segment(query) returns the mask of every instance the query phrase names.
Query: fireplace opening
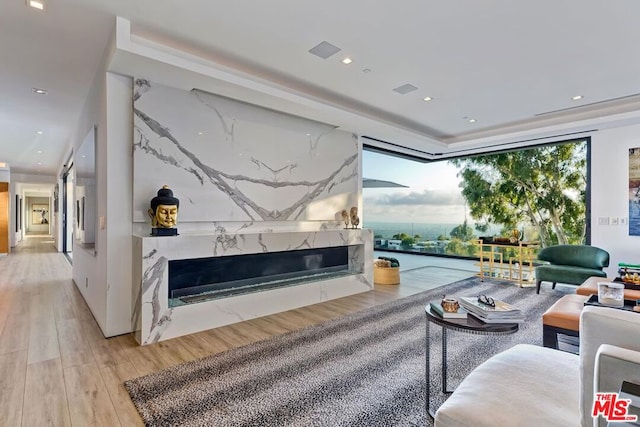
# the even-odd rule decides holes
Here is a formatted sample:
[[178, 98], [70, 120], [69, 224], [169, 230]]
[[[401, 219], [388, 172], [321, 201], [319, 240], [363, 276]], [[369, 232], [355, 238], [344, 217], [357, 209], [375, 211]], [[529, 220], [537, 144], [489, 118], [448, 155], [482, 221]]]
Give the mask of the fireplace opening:
[[355, 266], [349, 266], [349, 252], [357, 246], [341, 246], [334, 247], [263, 253], [203, 258], [173, 260], [169, 261], [169, 306], [176, 306], [270, 289], [355, 274], [363, 272]]

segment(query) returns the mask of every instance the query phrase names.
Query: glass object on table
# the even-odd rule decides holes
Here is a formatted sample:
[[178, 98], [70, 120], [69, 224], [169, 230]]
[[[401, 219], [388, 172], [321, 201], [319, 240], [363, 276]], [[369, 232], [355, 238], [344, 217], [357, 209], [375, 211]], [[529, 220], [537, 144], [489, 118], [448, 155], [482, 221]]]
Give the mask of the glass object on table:
[[614, 307], [622, 307], [624, 304], [624, 285], [619, 283], [607, 282], [598, 282], [598, 302], [603, 305]]

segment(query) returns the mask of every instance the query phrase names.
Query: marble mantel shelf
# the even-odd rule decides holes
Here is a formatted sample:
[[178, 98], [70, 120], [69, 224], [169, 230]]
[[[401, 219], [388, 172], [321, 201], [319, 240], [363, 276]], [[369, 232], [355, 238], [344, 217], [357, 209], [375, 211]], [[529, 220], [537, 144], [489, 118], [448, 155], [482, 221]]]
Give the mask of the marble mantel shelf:
[[[134, 276], [132, 328], [135, 332], [136, 340], [143, 345], [229, 324], [289, 310], [373, 289], [373, 232], [367, 229], [342, 229], [319, 231], [294, 231], [263, 233], [252, 232], [231, 234], [227, 233], [183, 234], [173, 237], [133, 236], [134, 254]], [[363, 273], [320, 281], [211, 300], [179, 307], [169, 307], [168, 294], [168, 262], [172, 260], [272, 252], [336, 246], [349, 246], [349, 264]]]

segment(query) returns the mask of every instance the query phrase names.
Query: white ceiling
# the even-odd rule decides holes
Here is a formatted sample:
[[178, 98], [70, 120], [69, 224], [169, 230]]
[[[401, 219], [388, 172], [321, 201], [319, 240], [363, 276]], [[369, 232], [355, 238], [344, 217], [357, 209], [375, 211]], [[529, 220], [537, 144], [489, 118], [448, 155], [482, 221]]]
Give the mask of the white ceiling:
[[53, 185], [51, 184], [48, 185], [44, 184], [35, 184], [23, 183], [18, 185], [18, 193], [23, 195], [26, 197], [51, 197], [53, 193]]
[[[536, 2], [482, 0], [370, 2], [365, 0], [310, 2], [283, 0], [259, 1], [181, 0], [49, 0], [43, 13], [27, 7], [24, 0], [2, 0], [0, 27], [0, 162], [7, 161], [13, 172], [55, 174], [64, 161], [85, 98], [114, 27], [116, 15], [128, 19], [136, 36], [195, 54], [230, 72], [276, 89], [254, 97], [255, 102], [290, 110], [370, 137], [429, 152], [455, 153], [461, 150], [523, 135], [531, 129], [554, 125], [559, 133], [577, 132], [618, 123], [640, 122], [640, 60], [637, 44], [640, 39], [640, 0], [540, 0]], [[343, 49], [325, 61], [307, 51], [324, 40]], [[112, 70], [134, 74], [144, 66], [128, 57], [114, 60]], [[391, 90], [408, 82], [419, 89], [403, 96]], [[215, 84], [196, 79], [199, 88], [231, 93]], [[48, 89], [46, 97], [32, 93], [33, 87]], [[354, 60], [349, 66], [339, 62], [347, 55]], [[325, 105], [332, 113], [322, 112], [318, 105]], [[570, 121], [580, 125], [557, 127]], [[585, 96], [579, 101], [571, 100], [574, 95]], [[428, 95], [434, 99], [428, 103], [421, 100]]]

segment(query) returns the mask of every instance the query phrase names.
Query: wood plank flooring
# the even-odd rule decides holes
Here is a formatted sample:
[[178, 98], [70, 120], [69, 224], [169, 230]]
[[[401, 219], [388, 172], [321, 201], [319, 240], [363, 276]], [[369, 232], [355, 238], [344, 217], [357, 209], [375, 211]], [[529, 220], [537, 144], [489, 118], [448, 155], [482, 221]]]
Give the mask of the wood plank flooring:
[[0, 426], [136, 426], [142, 423], [123, 386], [123, 381], [177, 364], [203, 357], [321, 322], [470, 276], [469, 271], [435, 267], [418, 268], [403, 272], [401, 286], [377, 286], [373, 291], [219, 328], [146, 346], [138, 346], [131, 334], [105, 339], [71, 279], [71, 267], [63, 255], [56, 252], [50, 237], [28, 237], [7, 256], [0, 258]]

